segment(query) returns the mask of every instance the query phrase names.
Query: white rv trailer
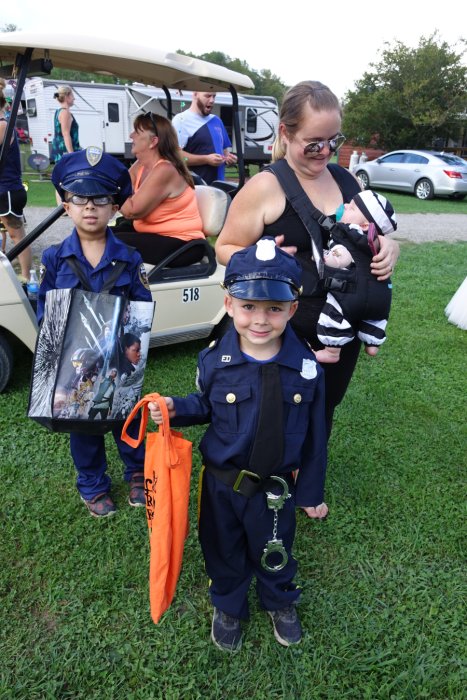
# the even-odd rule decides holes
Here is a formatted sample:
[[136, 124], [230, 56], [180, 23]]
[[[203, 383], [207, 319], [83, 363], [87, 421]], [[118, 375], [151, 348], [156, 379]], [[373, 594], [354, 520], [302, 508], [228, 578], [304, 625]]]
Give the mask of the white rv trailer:
[[[71, 85], [75, 95], [75, 102], [72, 111], [79, 125], [79, 138], [81, 147], [94, 145], [99, 146], [109, 153], [125, 160], [132, 160], [130, 136], [135, 116], [142, 112], [151, 111], [167, 117], [169, 108], [164, 89], [136, 84], [126, 85], [53, 80], [36, 77], [26, 81], [24, 90], [25, 104], [33, 150], [49, 157], [54, 130], [54, 114], [59, 105], [54, 95], [60, 85]], [[279, 122], [277, 101], [274, 97], [238, 94], [238, 99], [241, 135], [245, 166], [254, 164], [261, 165], [270, 161], [272, 148]], [[213, 112], [221, 118], [233, 143], [233, 151], [236, 152], [235, 136], [233, 132], [232, 111], [232, 95], [226, 91], [217, 93]], [[173, 115], [190, 107], [192, 99], [192, 91], [170, 90]]]

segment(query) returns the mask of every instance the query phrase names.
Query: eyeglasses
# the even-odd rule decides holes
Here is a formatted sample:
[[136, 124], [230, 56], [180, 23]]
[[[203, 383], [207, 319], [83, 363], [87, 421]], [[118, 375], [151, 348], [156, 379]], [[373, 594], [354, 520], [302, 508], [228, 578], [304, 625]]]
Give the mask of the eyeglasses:
[[109, 204], [114, 204], [114, 200], [112, 196], [108, 195], [84, 196], [73, 194], [65, 201], [73, 204], [78, 206], [82, 206], [86, 205], [90, 201], [96, 206], [105, 206]]
[[157, 126], [156, 120], [154, 114], [150, 111], [149, 111], [144, 114], [145, 117], [149, 117], [150, 120], [154, 130], [155, 134], [157, 137], [159, 136]]
[[327, 145], [331, 153], [335, 152], [342, 146], [345, 141], [345, 136], [341, 134], [337, 134], [337, 135], [330, 139], [326, 139], [321, 141], [313, 141], [306, 145], [304, 149], [304, 155], [311, 154], [320, 154]]

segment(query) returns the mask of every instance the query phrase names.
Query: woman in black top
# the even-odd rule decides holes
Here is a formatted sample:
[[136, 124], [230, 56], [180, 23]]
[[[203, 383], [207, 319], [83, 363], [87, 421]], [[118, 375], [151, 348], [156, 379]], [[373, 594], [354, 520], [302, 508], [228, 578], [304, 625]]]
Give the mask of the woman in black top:
[[[358, 182], [345, 168], [328, 163], [344, 139], [341, 133], [341, 109], [337, 98], [324, 84], [314, 81], [304, 81], [291, 88], [285, 95], [281, 109], [279, 131], [272, 160], [285, 159], [314, 207], [327, 216], [334, 216], [337, 208], [344, 202], [349, 202], [360, 189]], [[316, 336], [317, 321], [327, 293], [318, 285], [318, 273], [312, 254], [310, 235], [288, 201], [275, 175], [267, 170], [253, 177], [234, 198], [223, 229], [216, 242], [216, 253], [220, 263], [225, 265], [235, 251], [255, 243], [262, 235], [275, 236], [277, 244], [298, 257], [304, 270], [304, 291], [292, 324], [298, 334], [306, 338], [314, 350], [322, 347]], [[358, 339], [343, 348], [339, 363], [324, 366], [326, 377], [326, 405], [328, 436], [331, 430], [334, 410], [344, 396], [354, 370], [361, 344]], [[371, 262], [372, 273], [381, 281], [389, 278], [399, 255], [399, 247], [396, 241], [380, 236], [381, 249]], [[327, 243], [328, 234], [315, 222], [316, 231], [324, 247]]]

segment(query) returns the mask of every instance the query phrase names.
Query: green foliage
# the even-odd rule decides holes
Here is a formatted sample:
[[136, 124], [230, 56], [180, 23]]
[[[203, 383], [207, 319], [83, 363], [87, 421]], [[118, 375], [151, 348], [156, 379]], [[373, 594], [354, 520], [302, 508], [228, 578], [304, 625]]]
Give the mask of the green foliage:
[[345, 98], [343, 129], [349, 139], [358, 144], [370, 144], [386, 150], [397, 148], [431, 148], [438, 139], [444, 142], [458, 133], [460, 128], [460, 115], [465, 115], [467, 103], [467, 68], [462, 61], [465, 51], [466, 40], [460, 40], [461, 49], [457, 50], [441, 39], [436, 32], [428, 38], [420, 37], [418, 48], [411, 48], [398, 41], [384, 49], [379, 63], [371, 64], [373, 71], [364, 73], [363, 77], [356, 82], [356, 90], [348, 92]]
[[113, 76], [89, 73], [69, 69], [53, 68], [49, 77], [52, 80], [90, 82], [110, 84], [120, 84], [121, 81], [124, 85], [128, 82], [127, 79], [120, 79], [115, 76]]
[[[196, 447], [204, 430], [202, 426], [183, 430], [195, 444], [189, 531], [181, 577], [173, 604], [156, 627], [150, 620], [148, 605], [148, 544], [144, 511], [127, 506], [128, 486], [122, 482], [122, 465], [110, 435], [107, 441], [112, 490], [119, 511], [108, 523], [91, 519], [77, 495], [67, 435], [50, 433], [25, 417], [32, 355], [17, 347], [16, 370], [11, 386], [0, 397], [0, 461], [2, 468], [0, 575], [0, 698], [7, 700], [183, 700], [462, 700], [465, 696], [465, 490], [465, 357], [467, 333], [447, 323], [443, 309], [461, 282], [467, 265], [467, 244], [404, 245], [394, 277], [394, 298], [386, 342], [375, 359], [363, 354], [347, 394], [337, 413], [330, 449], [326, 499], [332, 511], [324, 523], [311, 522], [299, 512], [295, 550], [299, 565], [297, 581], [304, 587], [300, 612], [304, 630], [303, 643], [287, 650], [275, 643], [270, 621], [259, 608], [251, 589], [251, 621], [245, 626], [244, 650], [234, 656], [217, 651], [209, 640], [211, 610], [196, 529], [196, 500], [200, 458]], [[198, 342], [151, 350], [144, 391], [185, 393], [193, 390], [197, 353], [205, 344]]]
[[219, 51], [213, 51], [198, 55], [180, 50], [177, 51], [180, 53], [211, 62], [249, 76], [253, 82], [255, 87], [252, 94], [274, 96], [280, 104], [287, 87], [280, 78], [267, 69], [256, 70], [249, 67], [248, 63], [238, 58], [233, 59], [229, 56]]
[[16, 25], [12, 23], [7, 23], [0, 28], [0, 32], [14, 32], [19, 31], [20, 28]]

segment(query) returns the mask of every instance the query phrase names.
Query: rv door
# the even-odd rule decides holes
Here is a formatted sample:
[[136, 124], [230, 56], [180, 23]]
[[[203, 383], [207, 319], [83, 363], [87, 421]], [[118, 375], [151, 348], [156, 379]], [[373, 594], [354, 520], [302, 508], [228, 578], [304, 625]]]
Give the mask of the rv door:
[[111, 154], [120, 155], [124, 155], [124, 142], [125, 138], [124, 129], [124, 100], [119, 98], [104, 99], [104, 143], [105, 151]]

